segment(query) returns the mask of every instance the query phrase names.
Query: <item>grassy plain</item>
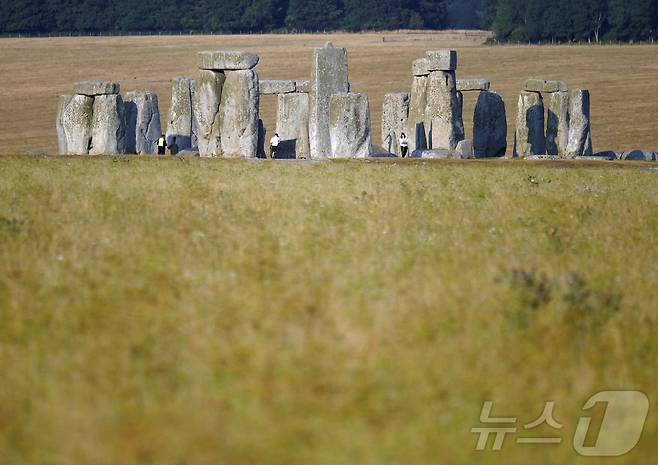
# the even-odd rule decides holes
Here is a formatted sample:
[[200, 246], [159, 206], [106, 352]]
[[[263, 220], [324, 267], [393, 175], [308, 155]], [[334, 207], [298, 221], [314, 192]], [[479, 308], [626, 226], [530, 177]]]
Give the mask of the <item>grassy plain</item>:
[[[54, 125], [58, 95], [71, 92], [73, 82], [92, 78], [119, 81], [124, 91], [146, 89], [158, 92], [164, 123], [169, 105], [171, 79], [179, 75], [196, 76], [196, 52], [208, 49], [242, 49], [258, 53], [262, 60], [256, 69], [263, 79], [309, 78], [312, 49], [329, 41], [349, 49], [350, 79], [353, 90], [369, 94], [376, 142], [379, 143], [379, 125], [383, 95], [388, 92], [409, 90], [411, 82], [410, 71], [412, 61], [429, 49], [453, 47], [459, 50], [459, 77], [488, 77], [492, 82], [492, 88], [501, 93], [507, 104], [510, 148], [512, 139], [518, 94], [525, 79], [531, 76], [566, 80], [570, 86], [590, 89], [592, 97], [592, 124], [595, 150], [658, 149], [658, 94], [653, 91], [658, 70], [658, 46], [522, 46], [492, 47], [482, 46], [477, 38], [460, 39], [453, 34], [370, 34], [206, 36], [99, 38], [0, 39], [0, 154], [34, 151], [56, 152]], [[266, 125], [271, 131], [274, 127], [275, 96], [264, 97], [261, 109]], [[471, 115], [476, 96], [467, 94], [464, 115]], [[466, 116], [467, 135], [471, 133], [471, 118]]]
[[[202, 160], [197, 159], [0, 157], [0, 463], [28, 465], [217, 465], [394, 465], [650, 464], [655, 462], [658, 338], [656, 267], [658, 260], [658, 173], [646, 164], [576, 165], [572, 163], [482, 162], [347, 162], [315, 163]], [[643, 436], [636, 450], [618, 459], [587, 459], [576, 456], [570, 442], [585, 399], [604, 389], [641, 389], [654, 401]], [[494, 415], [519, 417], [518, 427], [537, 419], [547, 400], [557, 401], [556, 418], [564, 429], [539, 428], [530, 435], [560, 435], [564, 443], [556, 446], [519, 445], [509, 436], [500, 452], [474, 452], [476, 426], [484, 400], [495, 400]]]

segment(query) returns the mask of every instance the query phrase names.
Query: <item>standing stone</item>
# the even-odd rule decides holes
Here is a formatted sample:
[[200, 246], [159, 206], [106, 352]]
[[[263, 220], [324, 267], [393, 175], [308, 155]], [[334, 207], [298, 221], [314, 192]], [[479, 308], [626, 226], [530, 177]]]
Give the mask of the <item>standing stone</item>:
[[558, 155], [563, 158], [566, 152], [569, 134], [569, 92], [558, 91], [560, 92], [551, 93], [549, 98], [547, 127], [546, 134], [546, 150], [548, 155]]
[[401, 156], [401, 150], [399, 144], [399, 139], [402, 133], [408, 133], [407, 122], [409, 111], [409, 103], [410, 97], [408, 93], [405, 92], [401, 93], [389, 93], [384, 96], [383, 108], [381, 125], [382, 145], [388, 152]]
[[534, 155], [544, 155], [546, 151], [546, 145], [544, 129], [544, 108], [542, 96], [536, 92], [530, 92], [522, 91], [519, 98], [516, 122], [516, 127], [514, 149], [513, 155], [523, 157]]
[[370, 114], [367, 95], [358, 93], [346, 93], [331, 95], [329, 110], [329, 118], [331, 153], [331, 158], [348, 158], [352, 157], [361, 158], [367, 157], [372, 153]]
[[257, 73], [252, 70], [241, 70], [237, 71], [226, 71], [224, 84], [221, 93], [221, 98], [219, 116], [220, 125], [219, 132], [221, 136], [221, 154], [225, 157], [234, 157], [255, 158], [257, 153], [259, 109], [259, 81]]
[[430, 122], [431, 144], [430, 149], [445, 149], [454, 150], [459, 142], [464, 139], [464, 129], [459, 100], [456, 89], [455, 71], [435, 71], [430, 74], [428, 86], [427, 111], [426, 121]]
[[93, 112], [91, 129], [92, 133], [91, 148], [90, 155], [113, 154], [122, 154], [126, 152], [125, 122], [124, 107], [123, 101], [120, 95], [115, 94], [113, 95], [100, 95], [95, 97], [93, 105]]
[[457, 97], [459, 110], [460, 114], [464, 115], [463, 114], [464, 98], [463, 92], [459, 91], [457, 91]]
[[151, 92], [144, 92], [135, 91], [127, 93], [124, 100], [126, 124], [126, 153], [149, 154], [153, 154], [157, 153], [157, 141], [162, 133], [157, 95]]
[[60, 97], [57, 120], [57, 133], [58, 137], [59, 153], [63, 155], [82, 155], [88, 153], [91, 137], [91, 127], [93, 111], [93, 105], [94, 99], [90, 97], [82, 95], [64, 95]]
[[185, 150], [196, 146], [192, 143], [193, 131], [192, 92], [192, 81], [186, 77], [177, 77], [172, 83], [171, 102], [168, 125], [166, 135], [168, 145], [173, 143], [173, 138], [176, 137], [176, 142], [180, 150]]
[[592, 146], [590, 122], [590, 96], [588, 90], [574, 90], [570, 96], [569, 132], [566, 153], [566, 157], [573, 158], [579, 156], [589, 156], [593, 154]]
[[507, 148], [507, 127], [505, 103], [499, 94], [491, 91], [482, 91], [479, 96], [475, 108], [473, 122], [473, 140], [474, 156], [477, 158], [505, 156]]
[[281, 139], [278, 149], [277, 157], [281, 158], [308, 158], [310, 155], [310, 149], [308, 128], [309, 120], [309, 93], [289, 93], [278, 95], [278, 104], [276, 131]]
[[195, 90], [192, 105], [192, 111], [194, 118], [194, 123], [197, 133], [199, 153], [201, 157], [214, 156], [220, 156], [222, 151], [220, 129], [220, 103], [223, 93], [223, 89], [226, 79], [225, 73], [207, 70], [199, 70], [199, 74], [195, 84]]
[[429, 78], [428, 76], [414, 76], [412, 82], [409, 107], [409, 112], [407, 125], [409, 133], [409, 148], [410, 152], [427, 149], [427, 129], [425, 125], [427, 104], [427, 93]]
[[325, 158], [331, 155], [332, 149], [329, 131], [329, 111], [330, 99], [333, 94], [345, 93], [349, 91], [347, 53], [346, 49], [333, 47], [332, 43], [327, 43], [324, 47], [315, 49], [311, 74], [309, 126], [310, 150], [311, 158]]
[[258, 141], [257, 154], [257, 158], [267, 158], [269, 154], [265, 150], [265, 146], [266, 136], [267, 132], [262, 119], [259, 119], [258, 124]]

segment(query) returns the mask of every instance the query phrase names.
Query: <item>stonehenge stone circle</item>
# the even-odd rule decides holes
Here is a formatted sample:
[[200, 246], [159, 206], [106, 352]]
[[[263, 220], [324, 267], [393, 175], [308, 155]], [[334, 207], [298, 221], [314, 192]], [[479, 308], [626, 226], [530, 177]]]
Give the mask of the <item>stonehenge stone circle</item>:
[[475, 108], [473, 120], [473, 149], [475, 158], [492, 157], [505, 156], [507, 148], [507, 125], [505, 104], [502, 98], [497, 93], [489, 91], [482, 91], [479, 95]]
[[427, 99], [427, 93], [429, 76], [414, 76], [412, 82], [410, 97], [408, 121], [409, 140], [410, 140], [409, 150], [412, 152], [418, 149], [427, 149], [428, 145], [427, 140], [427, 129], [425, 123], [426, 119]]
[[476, 91], [488, 91], [490, 88], [490, 81], [486, 79], [457, 79], [457, 92]]
[[295, 81], [289, 80], [261, 80], [259, 83], [260, 95], [271, 95], [280, 94], [291, 93], [296, 91], [296, 85]]
[[560, 91], [549, 94], [548, 110], [546, 136], [546, 149], [548, 155], [554, 155], [565, 156], [566, 152], [569, 134], [569, 92]]
[[407, 126], [407, 122], [409, 111], [409, 102], [410, 98], [409, 93], [403, 92], [398, 93], [387, 93], [384, 98], [381, 124], [382, 146], [389, 152], [398, 155], [402, 155], [399, 143], [399, 139], [403, 131], [409, 137]]
[[329, 112], [329, 121], [331, 152], [331, 158], [366, 158], [372, 153], [371, 134], [371, 125], [368, 99], [365, 94], [355, 93], [344, 93], [342, 94], [333, 94], [330, 99]]
[[430, 71], [455, 71], [457, 68], [457, 54], [455, 50], [436, 50], [434, 51], [427, 51], [426, 55], [428, 59], [428, 64], [427, 69]]
[[195, 90], [192, 103], [192, 111], [197, 131], [198, 145], [200, 156], [204, 157], [211, 156], [220, 156], [222, 153], [220, 129], [220, 121], [221, 117], [220, 106], [224, 84], [227, 76], [222, 72], [200, 69], [195, 85]]
[[277, 157], [282, 158], [308, 158], [310, 155], [310, 150], [308, 126], [309, 122], [309, 93], [288, 93], [278, 95], [277, 121], [276, 131], [281, 139], [278, 150]]
[[225, 157], [233, 157], [256, 158], [258, 135], [259, 105], [259, 80], [256, 71], [250, 70], [225, 71], [226, 78], [221, 93], [221, 100], [219, 110], [219, 128], [221, 155]]
[[176, 138], [176, 142], [181, 150], [192, 148], [196, 147], [192, 105], [192, 100], [193, 90], [195, 85], [193, 81], [186, 77], [177, 77], [172, 81], [171, 100], [168, 123], [166, 134], [167, 143], [172, 145], [174, 136]]
[[91, 147], [89, 154], [93, 155], [110, 154], [122, 154], [126, 152], [125, 118], [123, 101], [121, 96], [117, 94], [110, 95], [99, 95], [94, 98], [91, 128]]
[[566, 151], [567, 157], [574, 158], [580, 156], [589, 156], [593, 154], [590, 125], [590, 98], [588, 90], [575, 90], [570, 93], [569, 127], [568, 140]]
[[74, 94], [84, 95], [92, 97], [100, 95], [111, 95], [120, 93], [120, 85], [117, 83], [97, 81], [82, 81], [74, 84]]
[[253, 68], [258, 64], [259, 60], [258, 55], [252, 53], [240, 51], [204, 51], [197, 54], [198, 62], [198, 68], [204, 70], [222, 71], [227, 70], [248, 70]]
[[541, 94], [537, 92], [522, 91], [519, 98], [513, 156], [527, 157], [533, 155], [544, 155], [546, 152], [546, 145], [544, 129], [544, 109], [543, 100]]
[[84, 155], [88, 153], [92, 133], [91, 129], [94, 99], [84, 95], [64, 95], [60, 97], [56, 127], [58, 136], [59, 153], [63, 155]]
[[430, 123], [430, 149], [445, 149], [454, 150], [459, 142], [464, 139], [464, 130], [460, 104], [456, 89], [455, 71], [434, 71], [429, 75], [427, 103], [427, 119]]
[[523, 90], [529, 92], [551, 93], [554, 92], [564, 92], [568, 91], [567, 85], [563, 81], [551, 80], [533, 79], [529, 79], [525, 82]]
[[311, 158], [317, 159], [332, 156], [332, 147], [329, 130], [329, 108], [331, 96], [335, 94], [349, 93], [347, 53], [346, 49], [334, 47], [331, 43], [327, 43], [323, 48], [315, 48], [310, 83], [310, 102], [309, 125], [310, 149]]
[[157, 153], [157, 142], [162, 133], [157, 95], [152, 92], [133, 91], [126, 93], [124, 100], [124, 106], [126, 125], [126, 152], [140, 154], [153, 154]]

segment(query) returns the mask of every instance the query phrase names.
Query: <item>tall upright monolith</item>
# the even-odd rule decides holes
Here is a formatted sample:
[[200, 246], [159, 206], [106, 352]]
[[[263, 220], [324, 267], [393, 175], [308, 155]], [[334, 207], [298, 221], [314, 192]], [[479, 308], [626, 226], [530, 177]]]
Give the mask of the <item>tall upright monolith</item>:
[[569, 132], [569, 93], [565, 91], [559, 91], [549, 94], [546, 136], [546, 154], [553, 155], [565, 156], [568, 142]]
[[278, 105], [277, 114], [276, 131], [281, 139], [278, 149], [277, 157], [282, 158], [307, 158], [310, 156], [309, 133], [309, 93], [295, 93], [278, 94]]
[[64, 95], [60, 97], [56, 128], [57, 129], [59, 153], [63, 155], [84, 155], [88, 154], [91, 138], [91, 127], [93, 111], [93, 98], [85, 95]]
[[519, 98], [518, 105], [513, 156], [523, 157], [535, 155], [544, 155], [546, 151], [546, 144], [544, 128], [544, 108], [542, 96], [539, 92], [522, 91]]
[[140, 154], [153, 154], [157, 153], [157, 141], [162, 134], [160, 116], [157, 96], [154, 92], [135, 91], [127, 92], [124, 98], [124, 102], [126, 125], [126, 152]]
[[504, 102], [501, 96], [494, 92], [485, 90], [480, 92], [475, 108], [473, 120], [473, 144], [474, 156], [477, 158], [505, 156], [507, 148], [507, 130], [506, 111]]
[[459, 142], [464, 139], [464, 130], [460, 104], [456, 88], [455, 71], [431, 71], [428, 84], [427, 111], [426, 121], [430, 122], [430, 148], [454, 150]]
[[331, 153], [331, 158], [364, 158], [369, 156], [372, 152], [370, 112], [367, 95], [359, 93], [332, 94], [330, 101], [329, 118]]
[[225, 71], [226, 79], [222, 89], [219, 115], [221, 142], [221, 156], [228, 157], [256, 158], [258, 141], [259, 101], [259, 79], [257, 74], [253, 69], [243, 70]]
[[382, 146], [389, 152], [397, 155], [401, 155], [401, 151], [399, 143], [399, 138], [403, 132], [408, 136], [407, 122], [409, 111], [409, 102], [410, 98], [409, 93], [403, 92], [398, 93], [387, 93], [384, 97], [381, 125]]
[[566, 156], [572, 158], [580, 156], [589, 156], [593, 154], [590, 121], [590, 97], [589, 90], [575, 90], [570, 93], [570, 108], [569, 113], [570, 117], [568, 141], [566, 151]]
[[190, 149], [194, 147], [193, 140], [193, 121], [192, 98], [192, 81], [186, 77], [177, 77], [172, 81], [171, 94], [171, 103], [166, 134], [168, 144], [172, 143], [175, 136], [176, 142], [180, 150]]
[[409, 150], [412, 152], [417, 149], [422, 150], [428, 148], [427, 137], [426, 117], [429, 74], [428, 70], [428, 75], [416, 76], [413, 77], [410, 96], [408, 120], [407, 124], [409, 132]]
[[193, 95], [192, 109], [196, 131], [199, 153], [201, 157], [220, 156], [222, 152], [220, 129], [220, 102], [222, 98], [223, 88], [226, 78], [223, 72], [201, 69], [195, 82], [195, 91]]
[[110, 95], [99, 95], [94, 98], [91, 128], [91, 148], [89, 152], [91, 155], [110, 154], [122, 154], [126, 153], [126, 136], [125, 125], [124, 104], [121, 96], [117, 94]]

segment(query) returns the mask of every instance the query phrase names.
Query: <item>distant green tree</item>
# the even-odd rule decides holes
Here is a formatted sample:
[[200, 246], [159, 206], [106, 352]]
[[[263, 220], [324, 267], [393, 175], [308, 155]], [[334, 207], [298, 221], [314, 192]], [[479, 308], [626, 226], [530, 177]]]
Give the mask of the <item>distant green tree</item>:
[[290, 0], [289, 6], [285, 22], [287, 27], [294, 30], [303, 30], [307, 29], [314, 30], [335, 30], [340, 28], [340, 24], [343, 14], [343, 6], [341, 0]]

